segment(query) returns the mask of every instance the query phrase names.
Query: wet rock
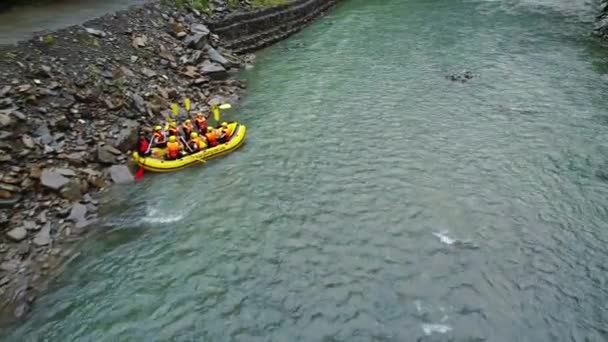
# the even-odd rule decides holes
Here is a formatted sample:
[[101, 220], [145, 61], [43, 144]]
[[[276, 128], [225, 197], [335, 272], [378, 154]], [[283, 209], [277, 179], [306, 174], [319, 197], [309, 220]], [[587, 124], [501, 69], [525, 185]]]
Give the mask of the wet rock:
[[104, 37], [107, 35], [106, 32], [97, 29], [84, 27], [85, 31], [90, 34], [97, 37]]
[[60, 175], [68, 177], [72, 177], [76, 176], [76, 174], [74, 170], [67, 168], [53, 168], [52, 171], [53, 171], [60, 174]]
[[130, 120], [125, 120], [122, 125], [123, 127], [116, 136], [113, 140], [113, 145], [118, 151], [118, 156], [122, 152], [126, 152], [134, 146], [137, 142], [140, 125], [136, 121]]
[[13, 120], [10, 116], [6, 114], [0, 113], [0, 128], [7, 127], [11, 126], [14, 122]]
[[75, 203], [72, 207], [70, 214], [67, 219], [69, 221], [74, 222], [77, 228], [83, 228], [90, 224], [91, 222], [86, 217], [87, 211], [87, 207], [84, 205], [79, 203]]
[[10, 184], [4, 183], [0, 183], [0, 190], [4, 190], [9, 192], [12, 193], [20, 193], [21, 191], [21, 189], [17, 186]]
[[40, 176], [40, 181], [41, 185], [54, 190], [59, 190], [70, 182], [70, 180], [59, 173], [54, 171], [50, 169], [44, 169]]
[[196, 24], [191, 25], [190, 30], [192, 33], [197, 34], [202, 34], [206, 36], [210, 34], [210, 29], [209, 31], [208, 27], [203, 24], [198, 23]]
[[115, 184], [125, 184], [130, 183], [134, 181], [134, 178], [127, 166], [123, 165], [115, 165], [111, 167], [110, 167], [108, 171], [112, 180]]
[[50, 232], [51, 230], [51, 225], [50, 223], [46, 223], [42, 229], [40, 231], [35, 237], [33, 240], [33, 244], [39, 247], [49, 245], [51, 242]]
[[143, 35], [141, 36], [137, 36], [133, 38], [132, 42], [132, 46], [135, 48], [141, 48], [145, 47], [148, 41], [148, 40], [147, 36]]
[[18, 227], [11, 230], [6, 233], [6, 236], [13, 241], [18, 242], [24, 240], [27, 236], [27, 232], [25, 228], [21, 227]]
[[27, 220], [23, 222], [23, 228], [24, 228], [28, 231], [36, 231], [40, 229], [40, 228], [35, 222], [30, 220]]
[[35, 143], [33, 139], [29, 136], [25, 134], [23, 135], [22, 136], [22, 142], [25, 147], [29, 149], [34, 149], [35, 147]]
[[199, 71], [204, 75], [208, 76], [213, 79], [217, 80], [221, 80], [227, 78], [228, 74], [225, 68], [221, 65], [217, 63], [209, 62], [207, 61], [200, 66]]
[[116, 157], [114, 153], [113, 152], [115, 149], [109, 145], [102, 145], [104, 146], [99, 146], [98, 149], [97, 153], [98, 161], [103, 164], [114, 164], [116, 161]]
[[131, 98], [136, 109], [141, 113], [146, 113], [146, 103], [142, 96], [141, 96], [138, 94], [133, 94], [132, 93]]
[[152, 70], [148, 68], [144, 67], [143, 69], [142, 67], [141, 73], [149, 78], [151, 78], [157, 76], [157, 73]]
[[207, 45], [206, 48], [208, 55], [211, 60], [212, 61], [222, 65], [222, 66], [226, 67], [230, 67], [231, 63], [220, 53], [215, 49], [209, 45]]
[[22, 302], [15, 308], [13, 313], [15, 318], [20, 319], [26, 316], [29, 311], [30, 311], [31, 307], [31, 305], [25, 302]]
[[188, 48], [190, 48], [200, 50], [207, 44], [207, 39], [208, 33], [207, 35], [202, 33], [196, 33], [186, 37], [184, 40], [184, 45]]
[[60, 192], [63, 198], [74, 201], [79, 200], [82, 196], [81, 189], [81, 185], [77, 178], [69, 182], [65, 186], [61, 188]]

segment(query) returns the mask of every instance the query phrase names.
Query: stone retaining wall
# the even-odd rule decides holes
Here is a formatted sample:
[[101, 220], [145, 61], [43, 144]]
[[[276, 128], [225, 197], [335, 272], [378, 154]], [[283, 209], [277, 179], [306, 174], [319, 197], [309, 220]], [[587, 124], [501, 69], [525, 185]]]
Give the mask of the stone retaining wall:
[[275, 7], [246, 12], [232, 14], [220, 21], [208, 23], [209, 28], [223, 39], [225, 47], [231, 49], [238, 54], [250, 52], [266, 47], [295, 33], [314, 21], [318, 17], [322, 15], [336, 4], [338, 0], [298, 0], [288, 4]]

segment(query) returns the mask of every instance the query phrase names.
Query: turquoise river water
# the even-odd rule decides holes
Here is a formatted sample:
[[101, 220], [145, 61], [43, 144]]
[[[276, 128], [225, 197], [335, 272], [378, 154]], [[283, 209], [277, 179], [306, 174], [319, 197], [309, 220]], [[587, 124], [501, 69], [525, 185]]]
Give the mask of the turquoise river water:
[[[242, 120], [249, 128], [246, 146], [231, 155], [176, 174], [145, 177], [141, 184], [113, 189], [104, 208], [106, 215], [99, 233], [80, 247], [81, 253], [36, 304], [30, 319], [1, 333], [7, 341], [599, 341], [608, 340], [608, 208], [608, 129], [607, 94], [608, 51], [589, 35], [596, 8], [584, 1], [532, 0], [489, 1], [389, 0], [380, 1], [348, 0], [311, 27], [288, 40], [260, 53], [255, 68], [242, 72], [249, 85], [244, 101], [225, 118]], [[454, 82], [444, 77], [467, 69], [475, 76], [468, 83]]]

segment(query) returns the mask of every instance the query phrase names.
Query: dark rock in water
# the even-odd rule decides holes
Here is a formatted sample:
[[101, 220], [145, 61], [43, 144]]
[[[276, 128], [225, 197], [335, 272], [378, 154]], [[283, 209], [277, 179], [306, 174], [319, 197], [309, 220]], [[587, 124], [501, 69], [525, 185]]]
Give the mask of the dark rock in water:
[[125, 127], [121, 129], [118, 134], [113, 140], [113, 146], [121, 152], [126, 152], [134, 146], [137, 142], [140, 125], [136, 121], [132, 120], [125, 120], [122, 126]]
[[460, 73], [456, 73], [445, 76], [446, 78], [447, 79], [452, 81], [465, 83], [466, 82], [474, 78], [475, 76], [471, 71], [465, 70]]
[[18, 227], [11, 230], [6, 233], [7, 237], [13, 241], [18, 242], [24, 240], [27, 236], [27, 232], [25, 228], [21, 227]]
[[134, 178], [127, 166], [123, 165], [115, 165], [111, 167], [110, 167], [108, 171], [113, 182], [117, 184], [125, 184], [130, 183], [134, 181]]
[[26, 316], [27, 314], [30, 310], [30, 304], [26, 303], [27, 302], [22, 302], [16, 307], [13, 313], [15, 317], [15, 318], [20, 319]]
[[[102, 145], [104, 146], [99, 146], [98, 149], [97, 153], [98, 161], [103, 164], [113, 164], [116, 162], [116, 158], [114, 154], [114, 153], [109, 150], [110, 145]], [[113, 146], [112, 149], [114, 149]]]
[[40, 181], [41, 185], [54, 190], [59, 190], [70, 182], [70, 180], [59, 173], [49, 169], [42, 170], [40, 177]]
[[228, 77], [228, 74], [225, 68], [221, 65], [216, 63], [210, 62], [206, 62], [201, 65], [199, 71], [200, 69], [201, 74], [211, 77], [211, 78], [216, 80], [220, 80], [224, 79]]
[[211, 46], [207, 45], [206, 47], [208, 55], [211, 60], [212, 61], [220, 64], [224, 66], [225, 67], [229, 67], [230, 63], [224, 56]]

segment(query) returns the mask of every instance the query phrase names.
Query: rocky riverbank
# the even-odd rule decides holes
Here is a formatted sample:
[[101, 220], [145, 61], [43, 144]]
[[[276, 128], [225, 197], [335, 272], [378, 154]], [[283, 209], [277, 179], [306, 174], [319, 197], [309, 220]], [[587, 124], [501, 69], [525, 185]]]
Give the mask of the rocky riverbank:
[[[235, 71], [251, 62], [254, 55], [236, 54], [233, 50], [243, 51], [233, 38], [240, 32], [247, 43], [247, 52], [268, 45], [269, 38], [286, 37], [285, 31], [276, 27], [289, 27], [289, 33], [295, 32], [331, 6], [335, 1], [298, 1], [272, 9], [252, 10], [248, 2], [213, 0], [208, 10], [204, 11], [157, 2], [102, 17], [79, 26], [43, 34], [19, 45], [0, 48], [0, 181], [0, 292], [4, 321], [10, 317], [24, 318], [43, 285], [71, 255], [70, 244], [85, 235], [96, 223], [98, 204], [95, 195], [112, 184], [132, 182], [133, 178], [126, 164], [140, 129], [159, 122], [170, 113], [170, 104], [189, 96], [201, 112], [215, 102], [237, 102], [244, 84], [232, 77]], [[211, 31], [209, 27], [221, 28], [230, 41]]]
[[594, 34], [599, 37], [603, 39], [608, 39], [608, 0], [600, 0], [600, 13], [596, 19], [597, 19], [596, 25], [594, 29]]

